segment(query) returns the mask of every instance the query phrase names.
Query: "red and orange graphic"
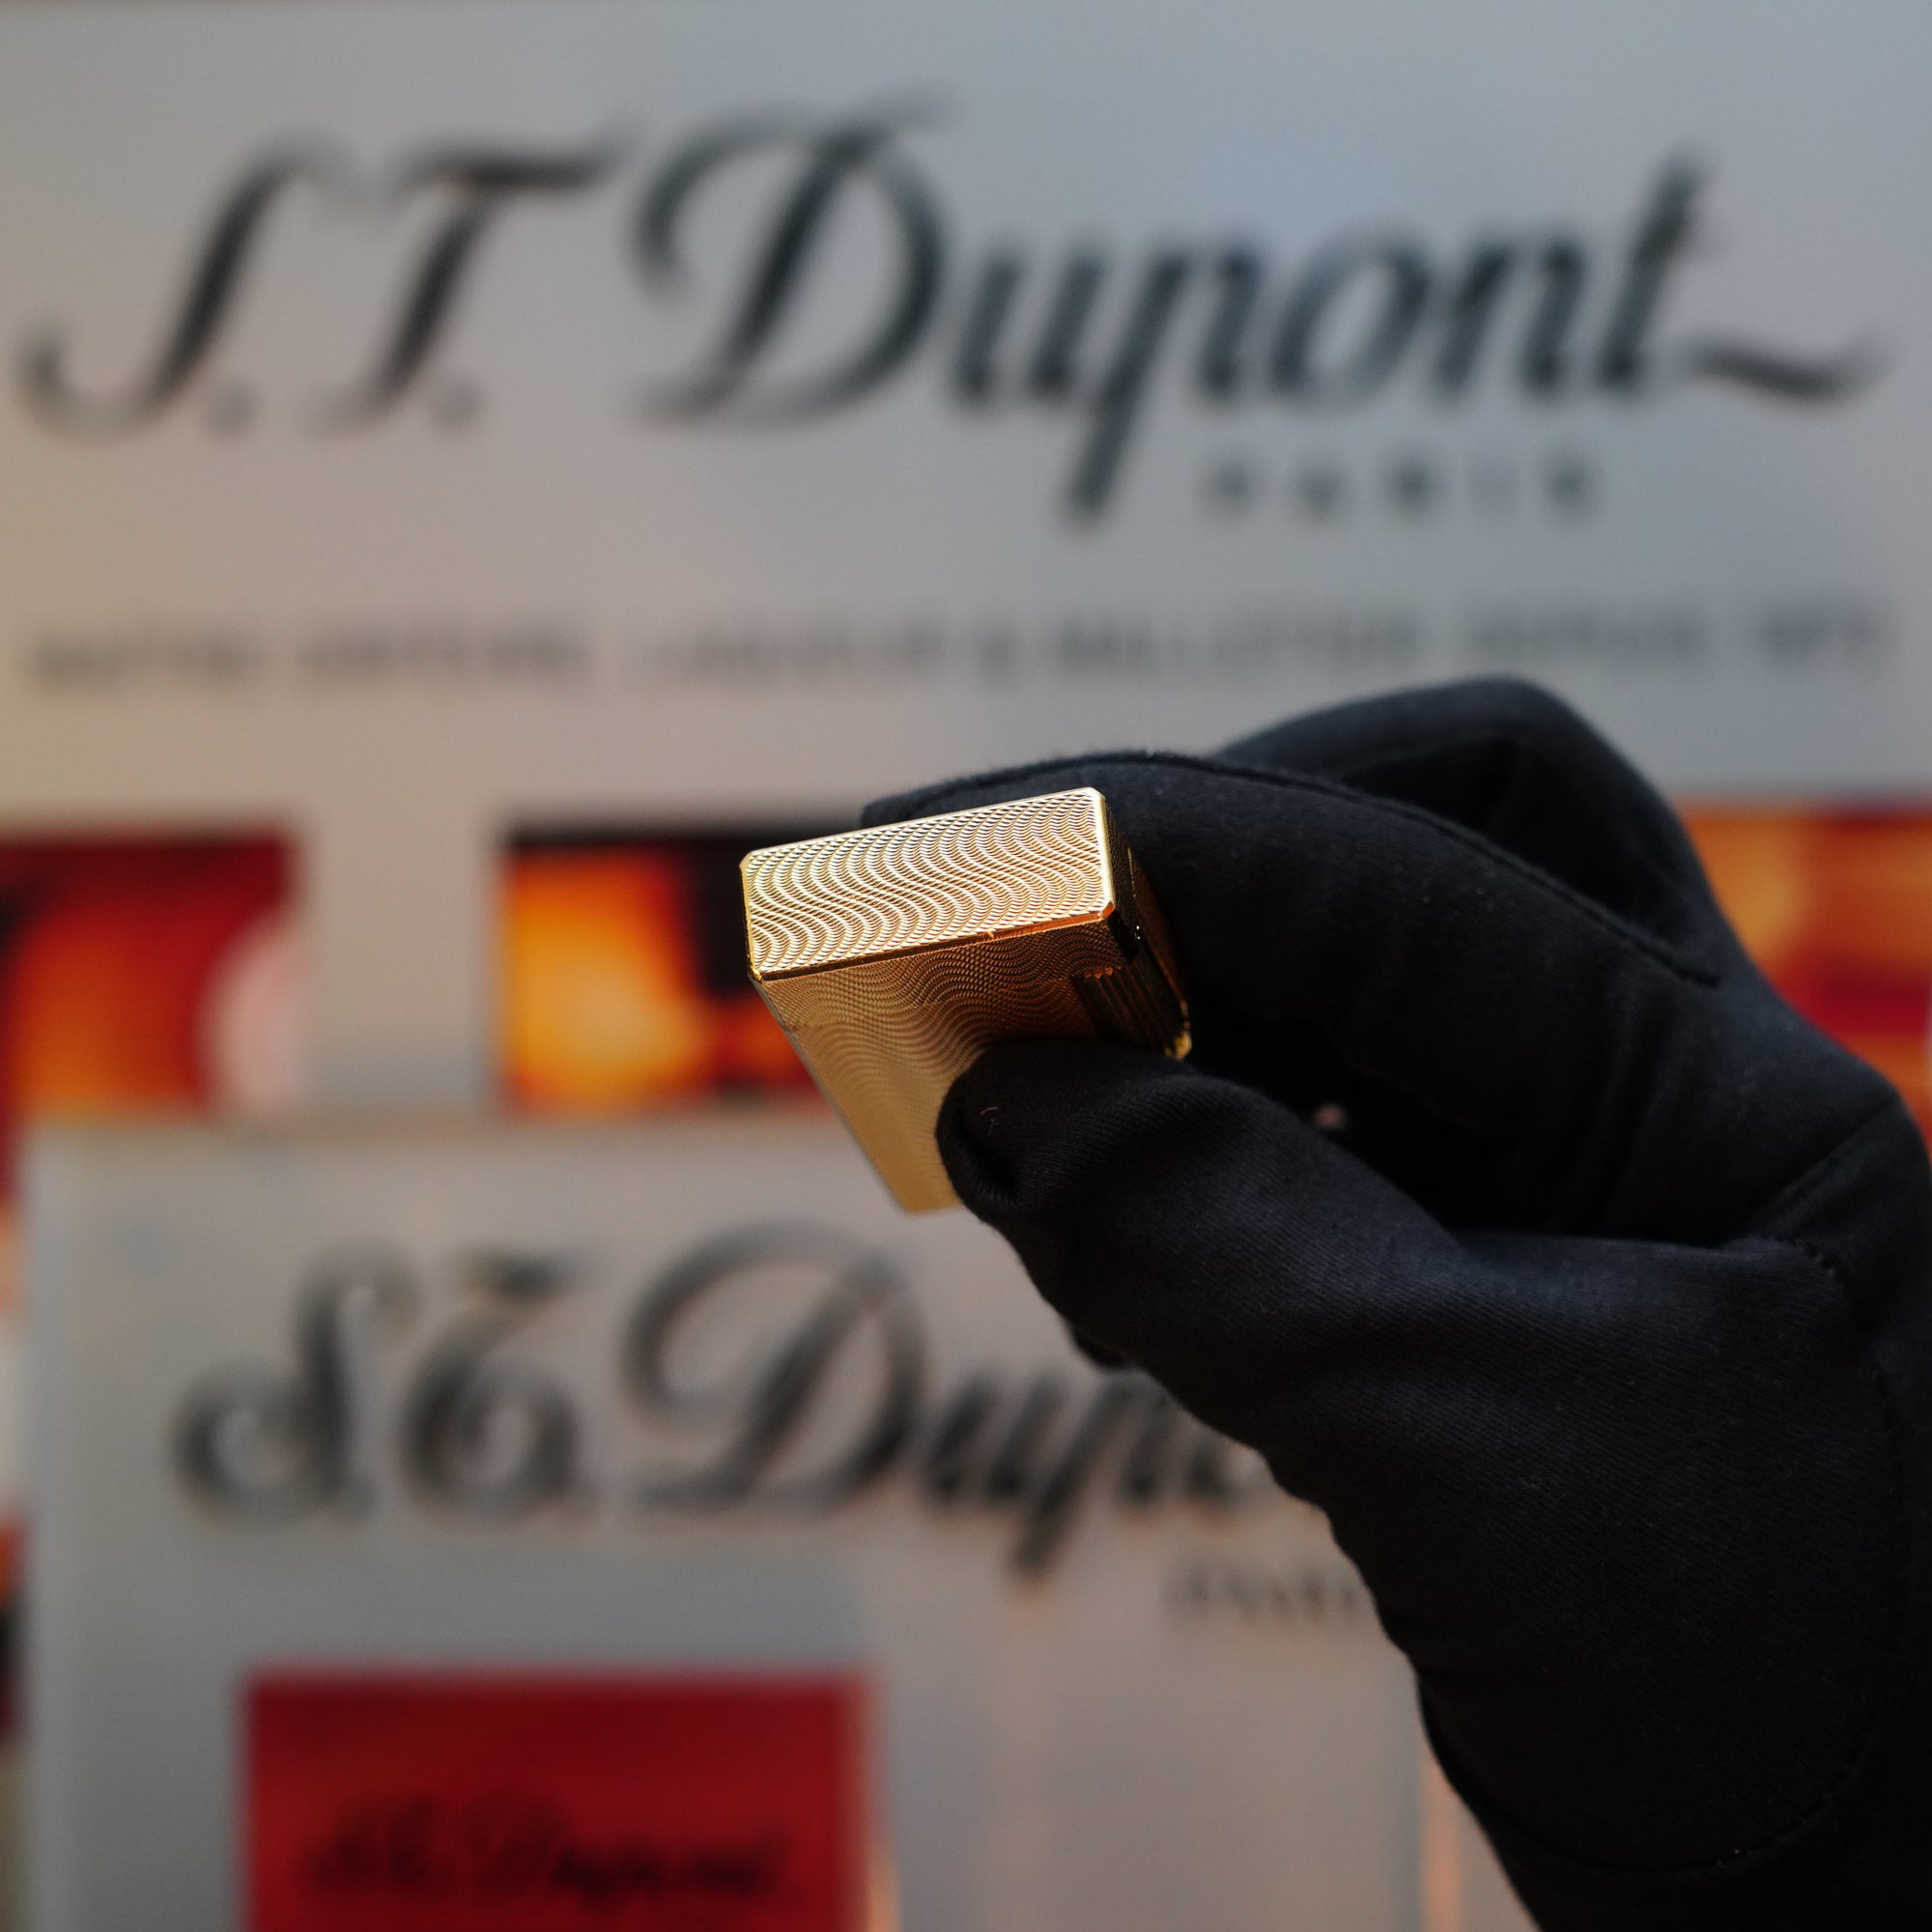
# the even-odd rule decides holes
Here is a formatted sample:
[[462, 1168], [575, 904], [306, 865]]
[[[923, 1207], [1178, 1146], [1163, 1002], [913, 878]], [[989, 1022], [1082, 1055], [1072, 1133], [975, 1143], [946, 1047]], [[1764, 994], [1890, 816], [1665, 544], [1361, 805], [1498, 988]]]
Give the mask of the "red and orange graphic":
[[231, 1106], [253, 1112], [296, 1100], [302, 1080], [302, 974], [291, 905], [291, 865], [285, 840], [262, 836], [135, 836], [0, 839], [0, 1200], [11, 1199], [19, 1128], [33, 1120]]
[[562, 836], [521, 840], [510, 853], [500, 904], [504, 1078], [509, 1099], [524, 1109], [542, 1112], [617, 1112], [679, 1097], [810, 1092], [810, 1080], [747, 978], [738, 865], [745, 851], [776, 839], [762, 831], [739, 837]]
[[1924, 1129], [1932, 1136], [1932, 809], [1782, 809], [1699, 807], [1685, 814], [1719, 895], [1747, 948], [1785, 998], [1815, 1024], [1883, 1071], [1902, 1093]]

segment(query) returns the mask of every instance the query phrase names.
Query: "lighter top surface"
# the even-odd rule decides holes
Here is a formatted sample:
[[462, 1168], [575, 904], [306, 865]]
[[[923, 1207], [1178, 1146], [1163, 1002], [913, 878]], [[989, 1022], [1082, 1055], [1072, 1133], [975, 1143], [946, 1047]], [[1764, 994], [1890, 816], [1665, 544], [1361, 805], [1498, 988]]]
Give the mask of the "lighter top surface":
[[757, 850], [742, 862], [751, 968], [755, 979], [770, 980], [979, 939], [1044, 930], [1106, 917], [1118, 902], [1105, 803], [1097, 789], [1084, 787]]

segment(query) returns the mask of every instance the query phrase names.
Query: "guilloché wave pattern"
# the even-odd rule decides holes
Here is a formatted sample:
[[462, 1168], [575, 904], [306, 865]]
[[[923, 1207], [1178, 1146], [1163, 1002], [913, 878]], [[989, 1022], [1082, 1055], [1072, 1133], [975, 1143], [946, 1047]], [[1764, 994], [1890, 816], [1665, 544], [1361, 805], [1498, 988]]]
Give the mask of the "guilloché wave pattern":
[[919, 1211], [954, 1201], [933, 1136], [939, 1109], [954, 1079], [993, 1041], [1025, 1037], [1109, 1037], [1174, 1054], [1187, 1050], [1186, 1009], [1151, 897], [1098, 792], [1085, 788], [751, 853], [743, 868], [753, 982], [901, 1206]]
[[1086, 788], [766, 849], [748, 856], [744, 870], [752, 968], [762, 979], [1099, 916], [1108, 912], [1113, 889], [1102, 803], [1097, 792]]

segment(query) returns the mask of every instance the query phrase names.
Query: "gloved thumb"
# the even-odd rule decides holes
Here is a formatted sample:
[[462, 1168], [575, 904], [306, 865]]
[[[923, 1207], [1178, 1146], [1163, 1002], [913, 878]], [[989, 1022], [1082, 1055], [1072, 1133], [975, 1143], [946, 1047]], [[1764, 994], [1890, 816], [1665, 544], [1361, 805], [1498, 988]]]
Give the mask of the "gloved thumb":
[[1279, 1414], [1284, 1387], [1319, 1377], [1328, 1350], [1356, 1355], [1364, 1332], [1402, 1283], [1436, 1278], [1455, 1262], [1454, 1238], [1401, 1190], [1269, 1096], [1140, 1049], [1085, 1041], [1029, 1039], [990, 1048], [955, 1084], [941, 1113], [937, 1137], [951, 1178], [964, 1205], [1009, 1238], [1042, 1294], [1076, 1331], [1151, 1373], [1208, 1423], [1269, 1452], [1254, 1432], [1264, 1411]]

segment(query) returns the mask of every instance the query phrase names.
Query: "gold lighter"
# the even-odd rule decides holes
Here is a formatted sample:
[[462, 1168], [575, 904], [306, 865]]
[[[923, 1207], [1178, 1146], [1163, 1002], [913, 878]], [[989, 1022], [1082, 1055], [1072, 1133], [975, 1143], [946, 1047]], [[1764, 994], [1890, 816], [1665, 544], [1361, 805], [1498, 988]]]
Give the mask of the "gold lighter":
[[1187, 1013], [1168, 936], [1146, 882], [1098, 790], [1085, 787], [753, 851], [741, 863], [752, 979], [817, 1081], [903, 1208], [920, 1211], [956, 1204], [934, 1141], [939, 1108], [952, 1084], [990, 1043], [1026, 1037], [1105, 1037], [1181, 1056], [1189, 1045]]

